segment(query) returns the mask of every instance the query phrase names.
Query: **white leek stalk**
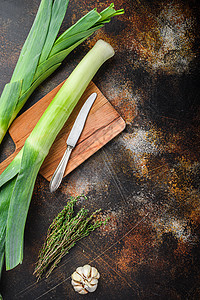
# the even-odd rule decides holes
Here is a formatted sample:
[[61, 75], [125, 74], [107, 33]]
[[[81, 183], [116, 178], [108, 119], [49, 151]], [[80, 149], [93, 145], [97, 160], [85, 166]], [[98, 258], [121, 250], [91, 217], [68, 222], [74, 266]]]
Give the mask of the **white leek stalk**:
[[23, 241], [25, 224], [34, 186], [38, 172], [44, 160], [48, 153], [50, 148], [56, 137], [70, 115], [89, 83], [102, 64], [108, 59], [114, 55], [114, 50], [110, 45], [102, 40], [99, 40], [95, 45], [82, 60], [74, 70], [50, 104], [26, 141], [24, 146], [19, 154], [0, 176], [0, 210], [1, 214], [0, 225], [0, 264], [3, 260], [4, 250], [6, 255], [6, 269], [8, 270], [13, 268], [23, 261]]

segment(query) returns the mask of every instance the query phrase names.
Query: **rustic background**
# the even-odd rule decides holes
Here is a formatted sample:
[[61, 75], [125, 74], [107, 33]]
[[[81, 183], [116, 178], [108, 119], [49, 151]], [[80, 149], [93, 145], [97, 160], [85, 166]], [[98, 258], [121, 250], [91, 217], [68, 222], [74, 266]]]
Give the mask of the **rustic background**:
[[[200, 170], [199, 159], [199, 123], [200, 117], [199, 100], [200, 96], [199, 69], [199, 27], [200, 7], [197, 0], [156, 0], [115, 0], [115, 8], [125, 8], [125, 14], [114, 19], [68, 56], [60, 68], [34, 92], [24, 109], [25, 110], [65, 79], [81, 59], [100, 37], [112, 44], [116, 51], [115, 57], [105, 64], [94, 78], [94, 82], [125, 120], [127, 124], [125, 131], [64, 179], [58, 191], [52, 195], [49, 191], [48, 183], [40, 174], [37, 179], [26, 225], [24, 257], [23, 264], [8, 272], [2, 271], [1, 290], [5, 300], [24, 299], [82, 299], [73, 291], [70, 281], [70, 276], [77, 267], [87, 263], [97, 267], [101, 275], [97, 291], [85, 297], [92, 299], [200, 299], [200, 259], [199, 226], [200, 222], [199, 181]], [[85, 206], [92, 211], [102, 207], [102, 218], [110, 217], [109, 223], [78, 243], [63, 260], [55, 272], [47, 279], [43, 279], [38, 284], [32, 274], [39, 250], [44, 240], [47, 229], [53, 218], [65, 205], [68, 198], [80, 194], [87, 194], [88, 200], [79, 200], [78, 208]], [[40, 0], [0, 0], [0, 62], [1, 66], [0, 93], [10, 78], [19, 54], [39, 6]], [[89, 10], [97, 6], [99, 11], [109, 5], [109, 1], [71, 0], [61, 29], [62, 32]], [[0, 147], [0, 161], [4, 159], [14, 151], [14, 145], [8, 133]]]

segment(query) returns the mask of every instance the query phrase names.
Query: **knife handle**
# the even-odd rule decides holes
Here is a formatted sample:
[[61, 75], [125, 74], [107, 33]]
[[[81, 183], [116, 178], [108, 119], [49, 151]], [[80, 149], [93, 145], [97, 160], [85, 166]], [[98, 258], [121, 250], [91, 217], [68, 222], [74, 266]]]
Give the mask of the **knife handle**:
[[50, 192], [54, 192], [59, 186], [61, 182], [67, 165], [71, 152], [73, 148], [74, 147], [68, 146], [61, 160], [52, 177], [49, 185], [50, 191]]

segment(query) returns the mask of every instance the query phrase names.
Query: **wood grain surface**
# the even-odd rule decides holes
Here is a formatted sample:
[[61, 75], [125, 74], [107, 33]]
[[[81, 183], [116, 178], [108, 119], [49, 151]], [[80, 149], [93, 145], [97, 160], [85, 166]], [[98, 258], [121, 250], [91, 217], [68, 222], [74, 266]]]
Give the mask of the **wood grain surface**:
[[[49, 152], [40, 170], [40, 174], [49, 181], [58, 165], [66, 149], [66, 141], [75, 120], [82, 106], [91, 93], [95, 92], [97, 93], [97, 97], [89, 114], [83, 131], [75, 148], [72, 152], [64, 176], [68, 174], [72, 171], [122, 131], [125, 127], [125, 122], [93, 82], [91, 82], [78, 103], [71, 115], [58, 135]], [[63, 82], [55, 88], [34, 105], [15, 120], [9, 130], [9, 132], [16, 146], [15, 152], [0, 164], [0, 174], [4, 170], [22, 148], [27, 138], [33, 129], [47, 107], [63, 84]]]

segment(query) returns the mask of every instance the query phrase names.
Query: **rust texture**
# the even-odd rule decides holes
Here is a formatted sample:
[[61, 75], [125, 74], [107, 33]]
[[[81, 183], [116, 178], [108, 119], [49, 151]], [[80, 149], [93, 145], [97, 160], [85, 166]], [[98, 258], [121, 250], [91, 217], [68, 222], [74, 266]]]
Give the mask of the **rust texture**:
[[[97, 268], [101, 275], [96, 293], [86, 296], [92, 299], [200, 299], [200, 243], [200, 193], [199, 189], [200, 167], [199, 157], [200, 143], [199, 139], [200, 121], [199, 99], [200, 95], [199, 74], [199, 43], [200, 7], [198, 1], [142, 0], [115, 0], [115, 8], [125, 8], [125, 14], [114, 19], [68, 56], [61, 67], [35, 91], [26, 105], [25, 110], [65, 79], [88, 50], [101, 38], [111, 43], [115, 49], [116, 55], [104, 65], [94, 78], [94, 82], [125, 120], [127, 124], [126, 130], [64, 179], [62, 185], [55, 194], [50, 194], [47, 181], [39, 175], [35, 187], [26, 226], [24, 257], [23, 264], [9, 272], [3, 271], [1, 286], [4, 299], [80, 299], [70, 284], [70, 276], [78, 266], [89, 263]], [[70, 196], [76, 196], [84, 193], [89, 200], [79, 199], [78, 208], [85, 206], [92, 211], [102, 207], [101, 218], [110, 217], [109, 222], [76, 245], [63, 260], [51, 277], [38, 283], [32, 274], [39, 250], [44, 240], [47, 229], [53, 218], [63, 207]], [[21, 48], [32, 23], [40, 1], [18, 1], [10, 0], [1, 2], [0, 9], [1, 45], [0, 49], [1, 65], [0, 90], [9, 81]], [[89, 10], [97, 6], [99, 11], [109, 5], [109, 1], [71, 0], [61, 29], [62, 32]], [[12, 153], [14, 147], [8, 133], [1, 147], [0, 159], [2, 160]]]

